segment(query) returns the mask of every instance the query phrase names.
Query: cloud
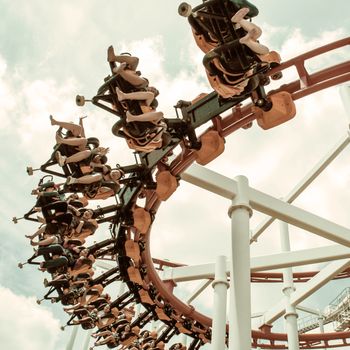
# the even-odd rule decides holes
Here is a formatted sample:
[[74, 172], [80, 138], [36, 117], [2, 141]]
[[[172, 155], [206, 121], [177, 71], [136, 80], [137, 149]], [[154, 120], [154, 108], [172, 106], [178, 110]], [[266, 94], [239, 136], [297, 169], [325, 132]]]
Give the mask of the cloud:
[[3, 349], [13, 350], [23, 348], [30, 350], [46, 349], [47, 350], [57, 350], [56, 343], [61, 333], [60, 328], [59, 321], [53, 317], [52, 312], [37, 305], [34, 297], [27, 297], [16, 294], [9, 289], [0, 286], [0, 307], [2, 311], [0, 314], [0, 336]]
[[10, 127], [11, 120], [9, 116], [11, 112], [15, 107], [15, 99], [12, 87], [9, 86], [5, 80], [7, 76], [8, 65], [4, 58], [0, 54], [0, 103], [2, 107], [0, 113], [0, 119], [3, 129]]

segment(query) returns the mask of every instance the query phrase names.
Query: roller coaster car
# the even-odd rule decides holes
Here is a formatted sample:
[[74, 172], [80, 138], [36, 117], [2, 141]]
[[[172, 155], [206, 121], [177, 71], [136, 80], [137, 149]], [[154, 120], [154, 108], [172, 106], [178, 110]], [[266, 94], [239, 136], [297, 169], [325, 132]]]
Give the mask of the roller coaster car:
[[[247, 31], [241, 27], [236, 27], [231, 21], [232, 16], [243, 7], [248, 7], [249, 11], [246, 18], [250, 18], [258, 13], [257, 9], [247, 1], [237, 0], [209, 0], [192, 9], [189, 4], [183, 3], [179, 6], [179, 11], [180, 15], [187, 17], [192, 29], [196, 43], [205, 54], [203, 61], [210, 84], [223, 98], [231, 98], [235, 96], [249, 95], [261, 85], [266, 85], [269, 79], [264, 75], [270, 68], [274, 67], [280, 63], [280, 59], [278, 54], [274, 52], [265, 52], [265, 54], [258, 54], [246, 45], [241, 43], [240, 40], [247, 35]], [[260, 98], [265, 97], [259, 91]]]
[[[57, 202], [61, 202], [64, 197], [63, 191], [52, 181], [53, 179], [51, 175], [46, 175], [39, 181], [37, 189], [34, 189], [32, 192], [33, 195], [38, 194], [37, 199], [35, 204], [23, 217], [27, 220], [38, 222], [40, 222], [39, 216], [38, 218], [31, 217], [39, 212], [37, 211], [43, 210], [43, 215], [49, 216], [45, 220], [46, 224], [49, 218], [50, 214], [50, 206]], [[50, 227], [47, 224], [47, 229], [52, 231], [52, 228], [58, 225], [58, 223], [52, 227]], [[49, 181], [45, 181], [48, 176], [50, 179]]]
[[[202, 4], [197, 6], [192, 9], [191, 5], [184, 2], [179, 5], [178, 11], [181, 16], [187, 17], [194, 33], [197, 44], [205, 53], [222, 43], [230, 41], [235, 38], [235, 32], [232, 27], [231, 19], [236, 12], [245, 7], [249, 9], [249, 11], [245, 17], [249, 19], [256, 16], [258, 13], [258, 9], [246, 0], [203, 0]], [[201, 42], [197, 42], [198, 39], [204, 41], [203, 44], [207, 43], [208, 47], [206, 48], [201, 46]], [[238, 31], [236, 34], [243, 34]]]
[[[140, 115], [144, 113], [139, 101], [135, 100], [126, 100], [119, 102], [116, 90], [119, 89], [125, 93], [136, 92], [140, 91], [119, 75], [113, 75], [105, 78], [105, 83], [99, 89], [96, 96], [92, 97], [92, 103], [103, 109], [120, 117], [122, 119], [113, 126], [112, 131], [115, 136], [126, 138], [127, 143], [130, 148], [140, 152], [150, 152], [155, 149], [163, 147], [170, 142], [170, 137], [165, 133], [167, 126], [162, 120], [156, 124], [149, 122], [140, 121], [126, 122], [126, 112], [128, 111], [133, 115]], [[78, 95], [76, 100], [78, 105], [82, 104], [83, 97]], [[110, 62], [111, 72], [116, 66], [115, 62]]]
[[[74, 314], [73, 315], [67, 323], [68, 326], [79, 324], [84, 330], [93, 329], [96, 325], [95, 315], [87, 310], [87, 309], [82, 308], [82, 309], [75, 310]], [[74, 318], [78, 318], [75, 321]]]
[[[70, 176], [78, 178], [88, 173], [92, 170], [89, 164], [91, 159], [89, 158], [83, 160], [77, 163], [74, 162], [65, 164], [62, 167], [63, 173], [49, 169], [53, 166], [58, 164], [57, 159], [57, 152], [60, 152], [61, 155], [67, 157], [74, 155], [78, 152], [75, 146], [70, 146], [62, 143], [54, 145], [54, 150], [49, 160], [40, 167], [40, 170], [44, 172], [49, 174], [54, 175], [61, 177], [66, 177]], [[87, 138], [87, 144], [86, 149], [91, 151], [99, 146], [99, 141], [96, 137]], [[65, 137], [60, 129], [58, 131], [59, 135], [63, 138]]]
[[42, 213], [45, 219], [46, 223], [47, 224], [51, 223], [61, 225], [66, 225], [66, 227], [70, 226], [72, 222], [73, 218], [73, 214], [68, 210], [68, 203], [65, 201], [56, 201], [54, 202], [46, 205], [42, 207]]
[[[41, 267], [46, 269], [50, 273], [65, 273], [68, 266], [72, 263], [72, 259], [73, 259], [72, 255], [59, 244], [51, 244], [51, 245], [39, 247], [32, 257], [27, 260], [28, 264], [40, 265]], [[41, 255], [44, 259], [44, 261], [40, 262], [33, 261], [40, 257]]]
[[77, 304], [80, 300], [84, 293], [84, 289], [82, 288], [77, 288], [73, 289], [70, 287], [68, 293], [67, 291], [63, 289], [61, 291], [57, 286], [56, 289], [60, 297], [61, 304], [66, 306], [69, 305], [73, 305]]

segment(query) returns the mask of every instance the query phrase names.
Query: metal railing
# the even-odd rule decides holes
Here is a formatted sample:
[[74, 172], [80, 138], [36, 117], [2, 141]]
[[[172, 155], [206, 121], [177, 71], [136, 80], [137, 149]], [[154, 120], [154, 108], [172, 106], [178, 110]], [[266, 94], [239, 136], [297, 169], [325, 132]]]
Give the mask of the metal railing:
[[339, 332], [344, 331], [350, 328], [350, 287], [347, 287], [333, 300], [330, 303], [325, 309], [324, 312], [325, 317], [321, 320], [321, 316], [309, 315], [298, 320], [298, 330], [299, 334], [305, 333], [314, 329], [318, 328], [320, 325], [320, 320], [324, 324], [333, 322], [334, 331]]

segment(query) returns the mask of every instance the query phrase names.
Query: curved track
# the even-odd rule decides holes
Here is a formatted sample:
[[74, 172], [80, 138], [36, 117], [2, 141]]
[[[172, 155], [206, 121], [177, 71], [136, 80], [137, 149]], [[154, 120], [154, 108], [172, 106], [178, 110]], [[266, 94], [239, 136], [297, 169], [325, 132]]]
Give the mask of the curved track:
[[[153, 259], [151, 255], [151, 226], [144, 230], [137, 228], [129, 217], [130, 212], [137, 207], [137, 198], [145, 198], [144, 208], [153, 220], [162, 202], [152, 184], [152, 172], [166, 168], [174, 177], [180, 178], [182, 173], [196, 160], [196, 150], [190, 148], [179, 138], [171, 147], [145, 154], [139, 154], [143, 164], [132, 167], [131, 176], [126, 179], [118, 193], [118, 204], [100, 210], [99, 223], [110, 222], [114, 249], [109, 249], [104, 256], [99, 256], [99, 259], [117, 260], [121, 279], [127, 284], [130, 291], [119, 297], [115, 303], [118, 307], [127, 308], [130, 302], [143, 304], [146, 311], [134, 321], [142, 328], [148, 322], [159, 319], [165, 323], [166, 329], [156, 340], [167, 343], [170, 334], [183, 333], [194, 339], [188, 349], [193, 350], [210, 341], [212, 320], [174, 296], [172, 281], [162, 281], [158, 274], [157, 270], [165, 265], [176, 267], [176, 264]], [[283, 63], [267, 74], [272, 75], [278, 71], [282, 71], [294, 66], [300, 78], [267, 94], [272, 95], [283, 90], [290, 93], [294, 101], [321, 90], [346, 82], [350, 80], [350, 61], [310, 74], [306, 70], [305, 61], [350, 44], [350, 38], [346, 38], [316, 49]], [[222, 118], [220, 115], [214, 115], [211, 119], [212, 124], [208, 130], [214, 130], [223, 138], [243, 127], [249, 127], [257, 117], [252, 109], [253, 105], [249, 104], [241, 107], [234, 107], [232, 113]], [[301, 349], [310, 349], [333, 348], [350, 344], [350, 332], [339, 332], [319, 334], [303, 334], [299, 336]], [[252, 346], [267, 349], [287, 349], [287, 334], [272, 333], [270, 325], [264, 325], [261, 329], [252, 331]], [[282, 282], [282, 273], [251, 273], [251, 283]], [[315, 275], [317, 270], [293, 274], [294, 282], [305, 282]], [[174, 149], [176, 144], [181, 147], [181, 152], [166, 166], [163, 161]], [[142, 281], [130, 277], [128, 270], [130, 260]], [[339, 274], [336, 278], [349, 278], [350, 268]], [[40, 169], [50, 174], [62, 176], [47, 169], [48, 163]], [[91, 101], [100, 107], [105, 108], [96, 97]], [[146, 176], [139, 178], [138, 171], [142, 172], [146, 166]], [[133, 252], [126, 246], [126, 242], [134, 244]], [[112, 216], [102, 217], [108, 213], [113, 213]], [[107, 81], [104, 87], [109, 87]], [[135, 179], [130, 180], [135, 173]], [[139, 256], [134, 255], [138, 252]]]
[[[350, 61], [310, 74], [305, 70], [305, 61], [311, 58], [350, 44], [350, 39], [346, 38], [306, 53], [281, 64], [277, 69], [282, 71], [292, 66], [296, 66], [300, 79], [286, 85], [281, 86], [277, 91], [287, 91], [291, 93], [294, 101], [326, 88], [343, 83], [350, 80]], [[172, 294], [167, 285], [162, 282], [153, 264], [150, 252], [150, 230], [145, 236], [146, 249], [142, 254], [142, 260], [147, 266], [147, 279], [156, 287], [163, 299], [168, 301], [177, 313], [198, 321], [209, 328], [212, 323], [211, 319], [201, 314], [188, 305], [180, 301]], [[340, 333], [306, 334], [300, 335], [300, 347], [304, 349], [312, 349], [323, 348], [326, 344], [329, 348], [348, 345], [350, 340], [350, 331]], [[218, 131], [223, 136], [227, 136], [236, 130], [252, 122], [256, 118], [251, 111], [251, 105], [247, 105], [238, 112], [234, 112], [221, 120], [216, 118], [211, 129]], [[265, 327], [266, 331], [252, 331], [252, 345], [270, 349], [281, 348], [281, 341], [287, 349], [287, 334], [270, 333], [270, 327]], [[185, 149], [171, 164], [170, 169], [173, 175], [179, 175], [195, 161], [193, 151]], [[273, 273], [256, 273], [251, 276], [252, 281], [261, 281], [280, 282], [283, 274]], [[154, 191], [148, 191], [147, 196], [146, 209], [155, 213], [161, 204]], [[306, 281], [318, 272], [294, 273], [294, 278], [296, 282]], [[336, 278], [345, 278], [349, 277], [350, 270], [346, 270]], [[259, 340], [269, 341], [263, 346]], [[341, 345], [333, 343], [338, 340], [343, 341]]]

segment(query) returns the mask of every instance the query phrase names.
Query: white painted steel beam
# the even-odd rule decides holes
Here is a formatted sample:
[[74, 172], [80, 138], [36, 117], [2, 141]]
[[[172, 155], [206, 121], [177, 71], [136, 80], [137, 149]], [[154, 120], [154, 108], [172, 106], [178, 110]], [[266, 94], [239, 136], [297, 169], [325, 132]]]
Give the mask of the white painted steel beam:
[[203, 166], [193, 163], [186, 171], [181, 174], [181, 179], [192, 184], [225, 198], [229, 199], [233, 199], [237, 194], [237, 183], [236, 181], [207, 168]]
[[350, 231], [349, 229], [304, 210], [275, 198], [260, 191], [250, 188], [250, 203], [253, 208], [259, 211], [279, 219], [290, 224], [318, 235], [322, 237], [340, 244], [350, 247]]
[[313, 315], [318, 316], [320, 316], [325, 317], [326, 315], [322, 312], [319, 310], [313, 309], [309, 307], [306, 307], [301, 305], [297, 305], [296, 308], [301, 311], [306, 312]]
[[[215, 263], [210, 263], [206, 264], [185, 266], [170, 268], [163, 274], [163, 281], [169, 280], [173, 280], [175, 282], [183, 282], [196, 280], [209, 279], [214, 279], [215, 267]], [[229, 274], [228, 264], [226, 268], [226, 273]]]
[[[341, 245], [329, 245], [329, 246], [286, 252], [251, 258], [251, 272], [267, 271], [277, 269], [289, 267], [300, 266], [348, 258], [350, 258], [350, 249]], [[204, 279], [214, 279], [215, 264], [209, 263], [199, 265], [185, 266], [170, 268], [163, 274], [163, 280], [173, 280], [176, 282], [181, 282]], [[226, 271], [227, 275], [229, 275], [229, 265], [227, 262]], [[211, 281], [203, 283], [208, 285]]]
[[192, 295], [187, 301], [187, 304], [189, 304], [199, 296], [206, 288], [212, 284], [212, 280], [205, 280], [195, 291]]
[[[350, 143], [350, 135], [345, 135], [347, 136], [341, 138], [337, 144], [327, 153], [325, 157], [318, 162], [313, 168], [293, 189], [283, 200], [288, 203], [292, 203], [328, 166]], [[270, 217], [261, 222], [257, 227], [253, 230], [251, 238], [251, 243], [257, 241], [257, 239], [273, 222], [276, 218]]]
[[193, 163], [185, 172], [181, 174], [181, 178], [185, 181], [207, 190], [213, 193], [228, 199], [233, 199], [237, 194], [237, 185], [236, 181], [225, 176], [208, 169], [195, 163]]
[[[350, 246], [350, 230], [344, 227], [304, 210], [290, 204], [284, 202], [260, 191], [254, 189], [249, 187], [249, 203], [252, 208], [266, 214], [303, 229], [340, 244]], [[202, 188], [229, 199], [233, 199], [237, 194], [237, 182], [206, 168], [194, 163], [186, 172], [182, 174], [182, 179]]]
[[[350, 266], [350, 259], [341, 259], [343, 260], [336, 261], [329, 264], [316, 275], [307, 282], [305, 283], [292, 294], [290, 301], [291, 305], [296, 306], [304, 300], [331, 280], [332, 278], [345, 269]], [[285, 312], [285, 304], [284, 300], [282, 300], [272, 308], [265, 313], [263, 319], [263, 324], [271, 324], [281, 317]]]
[[350, 258], [350, 248], [340, 245], [331, 245], [327, 246], [321, 247], [279, 253], [265, 256], [261, 256], [252, 258], [251, 267], [251, 272], [265, 271], [283, 268], [307, 265], [342, 259], [346, 258]]

